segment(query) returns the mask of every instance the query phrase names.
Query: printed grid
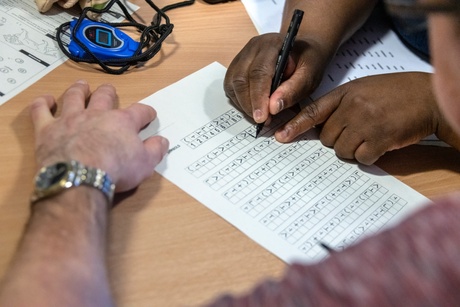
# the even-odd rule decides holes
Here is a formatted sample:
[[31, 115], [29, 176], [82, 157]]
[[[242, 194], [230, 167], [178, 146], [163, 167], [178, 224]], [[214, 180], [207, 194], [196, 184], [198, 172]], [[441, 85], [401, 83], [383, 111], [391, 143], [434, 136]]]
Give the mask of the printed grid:
[[223, 162], [227, 162], [228, 158], [232, 156], [239, 151], [247, 146], [254, 141], [255, 128], [252, 126], [239, 133], [234, 137], [227, 141], [221, 144], [215, 148], [207, 154], [191, 164], [185, 169], [192, 174], [197, 178], [202, 176], [209, 172], [209, 171], [221, 166]]
[[[221, 144], [208, 153], [192, 163], [185, 169], [190, 173], [199, 178], [215, 168], [220, 168], [223, 162], [227, 162], [228, 158], [232, 156], [250, 144], [259, 141], [255, 139], [256, 129], [253, 124], [229, 140]], [[212, 130], [212, 134], [203, 136], [203, 132], [210, 129], [211, 124], [207, 124], [181, 140], [187, 144], [192, 144], [191, 148], [195, 149], [206, 141], [210, 139], [209, 136], [215, 136], [218, 131], [219, 133], [233, 125], [241, 120], [241, 113], [229, 111], [210, 122], [215, 125], [216, 123], [225, 121], [230, 124], [220, 126]], [[259, 155], [259, 157], [266, 157], [262, 154], [268, 154], [272, 153], [267, 148], [265, 153], [260, 152], [266, 144], [259, 144], [253, 147], [252, 151], [241, 156], [234, 161], [236, 164], [241, 163], [240, 158], [244, 161], [251, 155]], [[277, 117], [272, 120], [270, 127], [265, 127], [262, 134], [268, 129], [272, 130], [281, 125], [285, 118]], [[269, 140], [263, 139], [260, 142], [266, 141], [274, 144], [274, 137], [269, 138]]]
[[[347, 198], [355, 192], [365, 184], [368, 178], [358, 171], [355, 171], [343, 181], [334, 186], [334, 182], [339, 176], [338, 172], [328, 178], [320, 183], [320, 191], [329, 191], [329, 192], [305, 211], [302, 215], [280, 232], [279, 236], [288, 242], [293, 244], [303, 237], [317, 225], [323, 221], [335, 208], [347, 200]], [[344, 168], [341, 172], [345, 173]]]
[[355, 241], [364, 234], [368, 235], [377, 232], [390, 221], [390, 219], [396, 215], [408, 202], [396, 194], [392, 194], [388, 199], [371, 214], [356, 228], [348, 233], [346, 237], [336, 248], [343, 249]]
[[[297, 142], [292, 144], [284, 150], [277, 154], [261, 166], [257, 168], [244, 178], [222, 193], [224, 194], [222, 195], [234, 204], [242, 200], [247, 195], [251, 193], [256, 188], [264, 185], [277, 174], [279, 174], [284, 171], [287, 166], [297, 159], [308, 154], [308, 151], [313, 149], [307, 147], [308, 140], [302, 143]], [[309, 162], [313, 161], [313, 157], [307, 157], [288, 173], [284, 175], [282, 180], [287, 183], [289, 178], [301, 172], [305, 168], [307, 167]], [[279, 145], [276, 144], [274, 139], [272, 139], [274, 146], [267, 151], [260, 154], [269, 156], [271, 149], [272, 153]], [[255, 161], [247, 161], [251, 164], [247, 166], [250, 167], [257, 163], [256, 159], [252, 159]], [[318, 152], [313, 156], [318, 156], [322, 154]], [[274, 188], [281, 188], [279, 186]]]
[[204, 180], [206, 184], [216, 191], [227, 185], [228, 183], [236, 178], [259, 162], [268, 155], [272, 153], [280, 147], [280, 146], [272, 136], [271, 138], [263, 139], [254, 144], [255, 145], [239, 156], [223, 166], [219, 166], [219, 170]]
[[[240, 208], [254, 218], [271, 205], [278, 202], [281, 198], [285, 197], [286, 193], [303, 180], [310, 174], [319, 168], [330, 159], [333, 154], [325, 149], [320, 147], [297, 164], [297, 165], [281, 175], [281, 177], [275, 181], [266, 188], [244, 204]], [[261, 176], [261, 181], [270, 182], [277, 175], [274, 171], [270, 171]]]
[[295, 191], [285, 200], [279, 205], [265, 215], [259, 222], [271, 230], [276, 229], [290, 218], [295, 215], [300, 211], [303, 210], [312, 199], [323, 192], [326, 185], [348, 171], [351, 167], [347, 164], [341, 161], [336, 161], [330, 165], [309, 181], [301, 187]]
[[[387, 197], [388, 189], [372, 181], [363, 173], [356, 171], [336, 185], [337, 180], [350, 171], [351, 165], [341, 161], [336, 161], [325, 167], [334, 154], [322, 147], [312, 146], [305, 138], [282, 149], [273, 136], [259, 141], [254, 139], [255, 127], [251, 126], [214, 149], [188, 166], [186, 170], [198, 179], [216, 168], [220, 169], [204, 179], [205, 183], [214, 190], [226, 189], [222, 195], [233, 204], [237, 204], [251, 193], [268, 183], [269, 185], [239, 208], [255, 219], [274, 203], [276, 207], [259, 219], [260, 223], [272, 231], [276, 231], [281, 238], [293, 245], [300, 243], [298, 249], [311, 258], [324, 257], [328, 254], [318, 243], [325, 242], [329, 244], [338, 238], [358, 220], [364, 220], [348, 234], [341, 242], [335, 244], [334, 248], [342, 249], [354, 242], [362, 235], [377, 232], [408, 203], [398, 195], [392, 195], [369, 215], [364, 217], [367, 209]], [[194, 149], [242, 119], [241, 113], [232, 109], [183, 139], [188, 146]], [[273, 154], [269, 160], [228, 188], [228, 184], [252, 168], [263, 159]], [[226, 160], [250, 144], [254, 146], [229, 162]], [[326, 218], [340, 206], [347, 202], [349, 204], [332, 218]], [[304, 158], [288, 170], [284, 171], [288, 165], [302, 157]], [[346, 201], [364, 187], [366, 189], [351, 201]], [[289, 218], [302, 214], [288, 225], [283, 227]], [[326, 193], [310, 207], [314, 198]], [[318, 172], [320, 172], [304, 183], [307, 177]], [[299, 183], [303, 186], [291, 192]]]
[[402, 209], [407, 202], [395, 195], [390, 196], [386, 201], [367, 216], [364, 216], [366, 209], [382, 199], [384, 199], [389, 191], [375, 183], [374, 182], [373, 186], [377, 188], [374, 194], [366, 199], [362, 194], [335, 216], [325, 221], [319, 230], [307, 238], [298, 248], [309, 257], [317, 257], [321, 256], [325, 257], [327, 253], [318, 243], [321, 242], [334, 242], [338, 236], [342, 235], [344, 231], [357, 221], [364, 219], [361, 223], [348, 233], [342, 241], [334, 245], [334, 249], [338, 250], [342, 250], [356, 241], [364, 234], [371, 234], [376, 232], [384, 226], [393, 217]]
[[230, 127], [241, 121], [244, 117], [240, 112], [234, 109], [231, 109], [217, 118], [213, 120], [207, 124], [196, 130], [187, 136], [182, 139], [182, 142], [191, 148], [194, 149], [202, 145], [208, 141], [212, 139]]

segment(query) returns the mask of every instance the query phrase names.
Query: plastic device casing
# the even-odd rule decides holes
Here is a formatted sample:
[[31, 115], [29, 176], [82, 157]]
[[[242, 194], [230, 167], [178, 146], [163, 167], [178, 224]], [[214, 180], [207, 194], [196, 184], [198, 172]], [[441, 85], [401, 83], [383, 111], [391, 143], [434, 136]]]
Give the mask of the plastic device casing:
[[[118, 29], [106, 24], [85, 19], [80, 24], [75, 35], [81, 43], [85, 45], [99, 60], [122, 59], [131, 58], [139, 47], [139, 42], [134, 41], [133, 39], [123, 32]], [[68, 47], [70, 54], [76, 57], [84, 59], [90, 59], [91, 57], [72, 37], [73, 29], [77, 23], [78, 20], [73, 20], [70, 24], [70, 28], [71, 34], [70, 39], [70, 43]]]

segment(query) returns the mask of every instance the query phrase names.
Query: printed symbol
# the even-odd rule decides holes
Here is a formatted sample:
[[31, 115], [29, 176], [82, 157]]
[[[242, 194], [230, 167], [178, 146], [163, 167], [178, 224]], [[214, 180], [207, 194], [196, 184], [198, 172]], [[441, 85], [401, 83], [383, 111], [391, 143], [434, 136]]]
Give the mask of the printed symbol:
[[6, 67], [0, 67], [0, 72], [3, 73], [8, 73], [12, 71], [12, 69], [8, 67], [4, 66]]

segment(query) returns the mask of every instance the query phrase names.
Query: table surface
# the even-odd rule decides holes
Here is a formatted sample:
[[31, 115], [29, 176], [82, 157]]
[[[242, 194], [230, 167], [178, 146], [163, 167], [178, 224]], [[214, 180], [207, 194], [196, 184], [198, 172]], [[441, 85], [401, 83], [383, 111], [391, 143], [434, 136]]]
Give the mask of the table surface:
[[[223, 292], [242, 293], [251, 289], [256, 282], [264, 278], [279, 278], [287, 265], [159, 174], [155, 173], [136, 190], [117, 197], [118, 204], [111, 212], [109, 238], [108, 263], [113, 291], [117, 302], [121, 306], [172, 306], [195, 305], [207, 302]], [[0, 277], [4, 273], [29, 215], [29, 192], [32, 188], [32, 178], [36, 171], [33, 147], [33, 131], [27, 108], [29, 103], [35, 96], [46, 93], [54, 94], [60, 102], [60, 96], [67, 87], [78, 79], [86, 79], [93, 89], [104, 83], [111, 83], [117, 88], [121, 107], [126, 107], [177, 81], [215, 61], [227, 67], [233, 58], [249, 39], [257, 33], [241, 2], [234, 1], [216, 5], [210, 5], [198, 0], [194, 5], [169, 11], [168, 15], [175, 26], [172, 34], [163, 44], [161, 51], [142, 68], [118, 76], [105, 74], [95, 69], [68, 61], [0, 107], [0, 170]], [[450, 148], [426, 146], [412, 146], [385, 155], [375, 164], [432, 200], [442, 194], [455, 190], [460, 183], [460, 153]], [[138, 12], [148, 23], [153, 13], [142, 0], [131, 1], [143, 7]], [[169, 3], [164, 0], [155, 2], [161, 8]]]

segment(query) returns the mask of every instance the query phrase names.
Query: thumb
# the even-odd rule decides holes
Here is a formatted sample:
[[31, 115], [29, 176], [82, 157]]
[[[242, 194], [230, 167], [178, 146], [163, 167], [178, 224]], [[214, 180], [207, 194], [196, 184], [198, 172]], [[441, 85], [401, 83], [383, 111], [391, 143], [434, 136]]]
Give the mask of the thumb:
[[325, 122], [338, 107], [342, 101], [343, 93], [340, 88], [340, 87], [326, 94], [317, 100], [305, 106], [298, 114], [275, 133], [276, 140], [280, 142], [289, 142], [296, 138], [296, 137], [317, 125]]
[[270, 114], [275, 115], [285, 109], [292, 107], [313, 91], [317, 85], [316, 79], [312, 78], [312, 74], [307, 67], [301, 65], [297, 66], [293, 59], [289, 57], [287, 66], [284, 72], [283, 79], [280, 85], [272, 94], [269, 101], [269, 110]]

